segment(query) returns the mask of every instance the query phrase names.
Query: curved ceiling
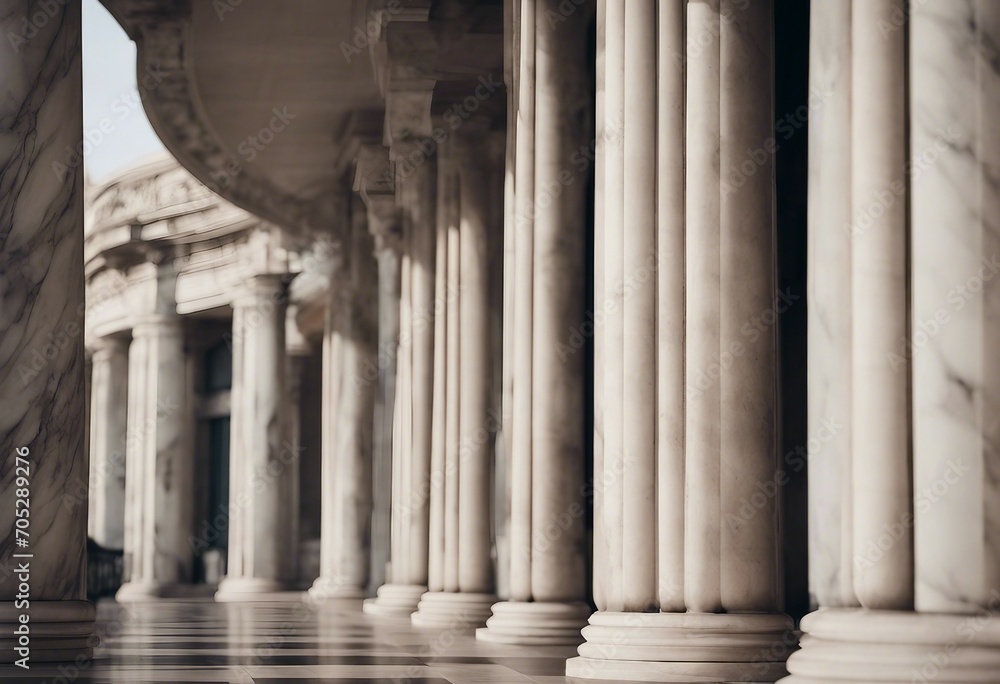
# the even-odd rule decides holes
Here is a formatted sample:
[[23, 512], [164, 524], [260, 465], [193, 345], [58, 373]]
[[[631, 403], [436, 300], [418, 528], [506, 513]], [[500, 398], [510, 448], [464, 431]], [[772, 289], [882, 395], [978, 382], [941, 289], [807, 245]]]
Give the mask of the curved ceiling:
[[354, 28], [366, 29], [365, 0], [102, 0], [137, 45], [137, 81], [148, 118], [165, 145], [198, 179], [230, 201], [298, 234], [338, 231], [346, 189], [342, 182], [349, 160], [343, 137], [351, 122], [361, 117], [366, 128], [382, 128], [382, 101], [367, 48], [347, 56], [341, 45], [360, 42]]

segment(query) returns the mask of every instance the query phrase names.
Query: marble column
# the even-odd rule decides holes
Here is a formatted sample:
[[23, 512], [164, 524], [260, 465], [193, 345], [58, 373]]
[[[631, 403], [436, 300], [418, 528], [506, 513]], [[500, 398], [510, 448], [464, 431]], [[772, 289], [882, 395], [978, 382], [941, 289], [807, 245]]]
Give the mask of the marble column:
[[103, 337], [94, 343], [92, 357], [90, 451], [91, 466], [90, 472], [88, 535], [98, 544], [108, 549], [123, 549], [125, 516], [125, 452], [127, 440], [128, 338], [119, 335]]
[[[595, 526], [602, 530], [595, 550], [599, 609], [585, 629], [578, 656], [567, 663], [567, 675], [595, 679], [653, 681], [771, 681], [783, 674], [793, 621], [780, 612], [775, 427], [776, 342], [773, 328], [749, 338], [746, 323], [774, 308], [773, 149], [765, 149], [773, 127], [771, 2], [608, 0], [598, 12], [603, 43], [602, 146], [597, 164], [603, 165], [603, 245], [596, 247], [604, 279], [603, 326], [596, 339], [603, 366], [603, 451], [594, 486], [604, 494], [595, 500]], [[735, 179], [753, 149], [753, 171]]]
[[263, 274], [249, 277], [233, 304], [233, 361], [231, 478], [230, 491], [229, 549], [226, 578], [219, 585], [216, 600], [260, 600], [281, 596], [281, 592], [291, 588], [297, 573], [297, 540], [293, 533], [299, 505], [294, 501], [298, 477], [298, 455], [288, 442], [288, 406], [285, 400], [285, 372], [286, 274]]
[[[846, 60], [853, 64], [849, 85], [853, 112], [849, 160], [828, 152], [810, 172], [810, 194], [831, 205], [846, 166], [850, 171], [850, 215], [838, 226], [820, 212], [810, 216], [810, 250], [821, 248], [819, 232], [841, 229], [851, 240], [813, 295], [823, 311], [831, 309], [843, 289], [853, 292], [853, 348], [837, 337], [832, 359], [810, 349], [809, 371], [830, 376], [825, 396], [847, 396], [853, 438], [850, 486], [845, 492], [834, 479], [822, 491], [824, 506], [810, 506], [815, 526], [831, 527], [839, 508], [853, 514], [853, 544], [826, 542], [823, 556], [853, 575], [854, 597], [830, 588], [827, 574], [812, 578], [821, 609], [803, 618], [803, 649], [789, 658], [787, 682], [977, 682], [994, 680], [1000, 665], [1000, 523], [996, 409], [1000, 388], [994, 352], [1000, 333], [997, 323], [997, 218], [1000, 207], [1000, 139], [993, 119], [1000, 103], [1000, 76], [995, 49], [1000, 37], [1000, 5], [987, 1], [957, 3], [935, 0], [909, 5], [887, 1], [853, 3], [849, 10], [824, 1], [813, 18], [844, 38], [815, 45], [810, 78], [821, 81]], [[830, 375], [829, 365], [849, 355], [853, 373]], [[908, 9], [908, 23], [896, 20]]]
[[808, 211], [808, 357], [823, 362], [808, 364], [808, 419], [811, 435], [831, 419], [841, 426], [809, 463], [809, 586], [815, 601], [826, 607], [859, 605], [854, 593], [852, 560], [853, 534], [851, 423], [851, 333], [852, 329], [851, 258], [852, 241], [851, 160], [851, 3], [837, 0], [819, 0], [812, 7], [811, 19], [815, 32], [810, 42], [810, 90], [828, 94], [825, 104], [810, 113], [809, 160], [810, 193]]
[[498, 169], [502, 167], [502, 139], [488, 130], [484, 121], [469, 120], [457, 138], [449, 140], [458, 178], [458, 227], [448, 226], [448, 301], [446, 341], [446, 386], [444, 396], [435, 393], [434, 399], [445, 403], [444, 526], [444, 591], [428, 590], [411, 619], [416, 626], [480, 626], [485, 622], [496, 599], [492, 559], [491, 488], [496, 433], [499, 429], [500, 377], [496, 375], [492, 357], [500, 331], [497, 324], [501, 307], [502, 261], [502, 233], [500, 223], [503, 196]]
[[193, 457], [192, 418], [187, 400], [187, 380], [183, 328], [172, 301], [174, 279], [170, 267], [155, 266], [149, 283], [156, 286], [159, 302], [156, 312], [143, 315], [134, 323], [128, 361], [128, 434], [126, 450], [125, 572], [127, 581], [115, 595], [118, 601], [135, 601], [186, 595], [192, 591], [194, 554], [192, 542], [194, 529], [192, 505], [194, 464]]
[[[299, 329], [296, 321], [297, 307], [288, 307], [286, 311], [286, 394], [288, 406], [288, 441], [290, 448], [297, 456], [299, 471], [295, 481], [291, 499], [298, 509], [293, 517], [293, 527], [291, 532], [295, 540], [302, 541], [302, 477], [301, 468], [302, 458], [306, 453], [302, 435], [303, 375], [306, 371], [312, 350]], [[303, 544], [299, 543], [297, 547], [297, 583], [307, 585], [316, 579], [315, 575], [303, 576], [308, 570], [302, 559]]]
[[398, 156], [396, 190], [402, 228], [402, 250], [400, 304], [400, 330], [397, 360], [398, 375], [395, 395], [396, 429], [393, 435], [393, 482], [391, 568], [389, 582], [379, 588], [377, 597], [365, 603], [365, 612], [382, 615], [407, 616], [414, 612], [421, 597], [427, 590], [431, 459], [431, 420], [434, 362], [436, 161], [434, 157], [420, 153], [427, 145], [411, 142], [393, 144], [393, 155]]
[[352, 203], [352, 223], [345, 248], [346, 258], [331, 286], [331, 297], [327, 315], [326, 343], [328, 351], [325, 358], [324, 421], [328, 428], [324, 434], [323, 481], [322, 573], [309, 591], [313, 599], [361, 599], [365, 596], [369, 569], [368, 545], [372, 503], [373, 420], [377, 377], [368, 372], [376, 359], [378, 276], [377, 264], [373, 256], [373, 238], [367, 227], [364, 205], [356, 197]]
[[[524, 1], [521, 10], [521, 76], [519, 84], [515, 170], [515, 218], [505, 226], [514, 233], [506, 238], [513, 243], [515, 265], [506, 274], [514, 279], [513, 318], [505, 320], [506, 334], [514, 339], [513, 415], [504, 432], [513, 436], [510, 570], [511, 600], [496, 604], [486, 627], [476, 634], [480, 640], [508, 643], [547, 644], [578, 643], [589, 612], [584, 551], [584, 352], [572, 344], [584, 319], [583, 269], [585, 257], [585, 181], [579, 168], [567, 165], [574, 151], [586, 144], [583, 124], [588, 103], [584, 82], [586, 26], [582, 11], [555, 27], [545, 17], [559, 8], [556, 0]], [[562, 190], [553, 198], [553, 186]]]
[[[5, 131], [0, 178], [0, 288], [5, 294], [0, 324], [3, 346], [0, 350], [0, 403], [5, 407], [0, 434], [4, 464], [0, 478], [0, 498], [6, 507], [0, 546], [0, 664], [21, 659], [14, 634], [25, 612], [14, 605], [22, 581], [17, 566], [30, 563], [31, 623], [33, 636], [29, 663], [86, 658], [92, 656], [94, 607], [85, 600], [86, 518], [63, 503], [66, 492], [86, 488], [88, 469], [84, 446], [83, 256], [83, 170], [79, 159], [67, 161], [67, 150], [82, 146], [82, 115], [79, 4], [56, 7], [54, 19], [46, 22], [31, 39], [20, 39], [24, 20], [41, 11], [39, 2], [23, 0], [9, 3], [0, 24], [11, 45], [3, 50], [0, 65], [5, 77], [0, 111]], [[19, 507], [15, 501], [27, 490], [29, 504]], [[30, 514], [15, 514], [15, 508], [29, 508]], [[26, 547], [18, 546], [18, 537], [29, 541]], [[14, 558], [15, 554], [31, 554], [31, 558]], [[26, 528], [15, 521], [27, 518]]]
[[373, 444], [373, 500], [369, 589], [373, 591], [385, 584], [390, 556], [391, 534], [392, 431], [396, 389], [397, 351], [399, 340], [400, 270], [400, 248], [398, 236], [398, 216], [392, 198], [371, 198], [368, 214], [368, 224], [376, 239], [375, 253], [378, 265], [378, 333], [377, 378]]

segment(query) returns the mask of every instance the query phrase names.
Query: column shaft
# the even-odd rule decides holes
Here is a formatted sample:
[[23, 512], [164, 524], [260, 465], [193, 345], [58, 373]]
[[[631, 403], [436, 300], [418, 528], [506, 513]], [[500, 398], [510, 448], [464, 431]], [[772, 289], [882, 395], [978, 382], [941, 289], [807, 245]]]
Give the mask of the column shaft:
[[410, 541], [408, 583], [416, 585], [427, 586], [428, 575], [430, 473], [432, 456], [432, 419], [434, 364], [436, 230], [437, 171], [434, 158], [424, 158], [407, 181], [411, 186], [408, 210], [411, 233], [409, 237], [411, 317], [410, 321], [411, 355], [410, 381], [411, 387], [411, 505], [409, 511], [409, 535]]
[[298, 508], [293, 499], [298, 477], [298, 455], [289, 447], [287, 405], [283, 399], [285, 391], [285, 275], [269, 274], [251, 277], [234, 304], [234, 346], [241, 350], [234, 354], [234, 374], [240, 375], [232, 407], [236, 449], [231, 451], [231, 517], [238, 521], [231, 529], [227, 577], [220, 585], [216, 600], [233, 600], [242, 596], [275, 592], [289, 587], [297, 572], [297, 541], [291, 534]]
[[[992, 63], [1000, 30], [1000, 16], [995, 3], [956, 4], [934, 0], [915, 9], [910, 28], [913, 108], [911, 139], [915, 168], [912, 174], [912, 322], [915, 587], [916, 610], [923, 612], [974, 613], [991, 603], [1000, 608], [1000, 482], [993, 474], [1000, 473], [1000, 424], [995, 417], [1000, 409], [1000, 362], [995, 358], [1000, 339], [1000, 299], [998, 213], [1000, 206], [1000, 138], [994, 121], [1000, 99], [1000, 76]], [[956, 40], [967, 49], [955, 50]]]
[[844, 426], [809, 463], [809, 588], [822, 606], [855, 605], [853, 578], [851, 446], [851, 248], [852, 235], [851, 166], [851, 4], [835, 0], [818, 0], [811, 10], [810, 91], [829, 94], [825, 104], [810, 114], [808, 238], [808, 387], [809, 435], [817, 436], [830, 419]]
[[394, 409], [396, 369], [396, 350], [399, 334], [399, 305], [400, 269], [399, 254], [396, 248], [383, 245], [377, 251], [379, 288], [378, 293], [378, 347], [377, 364], [378, 382], [376, 392], [373, 467], [373, 508], [371, 553], [372, 551], [370, 586], [379, 587], [386, 579], [386, 567], [389, 560], [391, 540], [392, 447], [391, 443]]
[[657, 228], [656, 244], [657, 306], [657, 437], [657, 578], [659, 607], [661, 611], [684, 611], [684, 484], [685, 480], [684, 423], [684, 312], [685, 252], [684, 142], [685, 136], [684, 98], [684, 68], [674, 57], [685, 50], [684, 1], [674, 0], [658, 4], [657, 139], [656, 184]]
[[[912, 534], [911, 475], [909, 432], [908, 361], [895, 368], [887, 361], [907, 336], [907, 202], [891, 202], [862, 234], [854, 235], [852, 258], [852, 310], [867, 312], [853, 319], [852, 441], [854, 508], [854, 556], [860, 557], [894, 526], [903, 526], [902, 534], [875, 564], [855, 564], [854, 589], [863, 607], [874, 609], [908, 609], [913, 604], [913, 555]], [[853, 52], [852, 57], [852, 190], [854, 218], [866, 215], [881, 193], [892, 193], [893, 184], [904, 182], [906, 159], [905, 31], [884, 32], [879, 26], [891, 23], [904, 9], [902, 0], [854, 0], [852, 7]]]
[[625, 493], [622, 479], [624, 458], [622, 434], [624, 398], [623, 372], [624, 344], [624, 291], [621, 287], [624, 280], [623, 225], [625, 189], [624, 182], [624, 159], [625, 3], [617, 0], [608, 0], [606, 10], [605, 43], [605, 138], [604, 203], [605, 211], [603, 255], [605, 322], [604, 331], [604, 367], [594, 371], [603, 374], [604, 420], [603, 472], [599, 481], [603, 494], [603, 512], [595, 520], [601, 525], [604, 548], [595, 548], [595, 556], [601, 553], [605, 558], [605, 610], [622, 610], [624, 605], [623, 569], [623, 509]]
[[459, 515], [460, 419], [461, 401], [459, 392], [460, 386], [460, 325], [461, 301], [465, 296], [460, 271], [460, 248], [461, 244], [459, 179], [457, 171], [452, 178], [454, 203], [452, 216], [448, 226], [447, 247], [447, 259], [448, 289], [456, 295], [449, 299], [447, 307], [447, 322], [445, 418], [446, 422], [445, 447], [445, 488], [444, 511], [445, 523], [444, 592], [455, 592], [459, 591]]
[[625, 4], [625, 67], [624, 166], [623, 273], [628, 290], [624, 300], [623, 448], [624, 464], [622, 480], [625, 491], [623, 502], [623, 572], [624, 610], [640, 612], [655, 607], [658, 595], [656, 583], [656, 471], [655, 467], [656, 395], [656, 282], [655, 278], [656, 232], [656, 98], [649, 88], [656, 80], [656, 0], [633, 0]]
[[513, 335], [514, 357], [514, 379], [511, 433], [511, 560], [510, 595], [513, 600], [527, 601], [532, 597], [532, 406], [533, 270], [535, 199], [535, 27], [536, 0], [521, 0], [520, 59], [515, 167], [514, 268], [514, 319], [508, 335]]
[[493, 571], [491, 558], [490, 487], [493, 458], [493, 431], [490, 427], [491, 410], [494, 406], [493, 393], [492, 334], [491, 267], [494, 255], [491, 249], [491, 211], [494, 207], [490, 174], [483, 167], [483, 159], [472, 160], [469, 150], [463, 150], [460, 190], [460, 277], [462, 292], [460, 307], [459, 395], [460, 399], [459, 430], [459, 560], [459, 588], [461, 592], [489, 593], [493, 591]]
[[[14, 605], [20, 581], [14, 570], [21, 559], [11, 558], [14, 553], [31, 553], [31, 625], [34, 634], [46, 633], [45, 640], [33, 639], [30, 654], [32, 663], [92, 655], [93, 606], [85, 602], [86, 518], [84, 514], [89, 466], [84, 452], [85, 356], [82, 341], [84, 302], [83, 223], [84, 201], [82, 159], [65, 154], [82, 146], [81, 16], [78, 2], [57, 6], [31, 40], [22, 37], [26, 19], [43, 9], [37, 2], [19, 0], [6, 4], [0, 26], [9, 43], [0, 60], [5, 75], [0, 117], [4, 122], [4, 142], [0, 159], [0, 286], [4, 300], [0, 315], [0, 368], [0, 404], [4, 407], [0, 441], [4, 466], [0, 478], [0, 498], [4, 503], [0, 576], [0, 662], [8, 663], [25, 655], [16, 651], [12, 636], [23, 612]], [[67, 492], [80, 493], [79, 508], [65, 505]], [[28, 523], [19, 522], [15, 508], [29, 508]], [[27, 506], [14, 503], [24, 499], [22, 489], [29, 489]], [[17, 537], [28, 541], [28, 547], [17, 546]]]
[[183, 330], [177, 314], [159, 314], [145, 319], [135, 325], [128, 360], [128, 431], [126, 477], [126, 530], [125, 547], [128, 581], [117, 594], [120, 601], [174, 594], [193, 579], [192, 510], [190, 503], [193, 492], [193, 458], [187, 399]]
[[447, 145], [438, 149], [438, 169], [435, 244], [435, 297], [431, 460], [429, 527], [428, 588], [432, 592], [444, 591], [445, 585], [446, 531], [446, 484], [448, 476], [446, 461], [448, 385], [449, 370], [447, 365], [448, 351], [447, 329], [449, 308], [453, 298], [457, 296], [457, 289], [453, 290], [448, 278], [448, 236], [453, 207], [457, 207], [453, 167], [447, 156]]
[[92, 356], [90, 453], [91, 457], [89, 522], [89, 536], [104, 548], [124, 549], [125, 493], [125, 452], [127, 431], [128, 359], [128, 339], [110, 337], [100, 340]]
[[[720, 363], [732, 359], [730, 368], [723, 367], [721, 378], [720, 489], [722, 512], [720, 559], [722, 606], [733, 612], [773, 612], [779, 610], [778, 521], [776, 483], [776, 347], [774, 179], [773, 116], [772, 3], [764, 0], [749, 6], [735, 0], [722, 0], [723, 17], [720, 45], [720, 124], [722, 173], [719, 246], [720, 292], [720, 345], [716, 350]], [[772, 322], [756, 337], [746, 335], [746, 324], [759, 318]], [[747, 160], [755, 164], [755, 172], [746, 174]], [[772, 491], [759, 506], [756, 495]], [[754, 501], [752, 515], [744, 510], [747, 501]]]
[[714, 612], [722, 609], [720, 554], [721, 535], [720, 462], [721, 435], [720, 431], [721, 391], [718, 379], [709, 375], [721, 347], [719, 323], [721, 310], [720, 273], [720, 91], [719, 0], [689, 3], [687, 32], [688, 42], [702, 48], [687, 53], [687, 173], [686, 216], [687, 226], [686, 259], [688, 277], [686, 291], [686, 367], [687, 391], [685, 435], [686, 446], [685, 567], [684, 583], [685, 601], [689, 611]]

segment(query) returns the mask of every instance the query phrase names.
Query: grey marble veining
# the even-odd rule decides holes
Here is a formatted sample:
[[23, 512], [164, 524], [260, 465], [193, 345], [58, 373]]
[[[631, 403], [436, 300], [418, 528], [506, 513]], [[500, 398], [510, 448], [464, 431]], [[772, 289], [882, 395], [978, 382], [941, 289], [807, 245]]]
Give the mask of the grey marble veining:
[[995, 2], [930, 0], [915, 9], [911, 25], [912, 61], [913, 306], [911, 335], [913, 366], [915, 556], [916, 606], [919, 611], [973, 612], [1000, 586], [1000, 510], [998, 506], [1000, 467], [1000, 364], [995, 354], [1000, 340], [1000, 280], [997, 276], [1000, 253], [1000, 174], [1000, 136], [995, 119], [1000, 98], [1000, 76], [997, 47], [1000, 36], [1000, 15]]
[[[51, 600], [81, 598], [86, 535], [86, 500], [78, 507], [72, 498], [89, 476], [84, 448], [83, 251], [83, 171], [71, 153], [82, 141], [80, 4], [60, 4], [35, 33], [23, 32], [25, 16], [38, 9], [35, 3], [22, 0], [3, 3], [0, 24], [4, 45], [0, 46], [0, 236], [0, 478], [0, 558], [19, 551], [34, 553], [31, 578], [32, 598]], [[29, 448], [30, 504], [29, 548], [16, 549], [14, 502], [16, 491], [15, 449]], [[17, 592], [17, 579], [6, 561], [0, 574], [0, 600], [10, 600]]]
[[852, 564], [851, 435], [851, 230], [851, 151], [851, 5], [839, 0], [815, 0], [810, 18], [816, 28], [810, 50], [810, 89], [825, 96], [825, 103], [810, 115], [808, 286], [809, 345], [808, 394], [810, 436], [831, 418], [846, 426], [826, 446], [809, 456], [809, 582], [813, 603], [825, 606], [854, 605]]

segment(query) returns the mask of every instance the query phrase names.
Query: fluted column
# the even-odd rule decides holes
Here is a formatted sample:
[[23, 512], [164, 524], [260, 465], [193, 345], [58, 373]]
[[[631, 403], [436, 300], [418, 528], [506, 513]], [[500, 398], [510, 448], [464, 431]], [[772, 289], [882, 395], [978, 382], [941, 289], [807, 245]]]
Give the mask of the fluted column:
[[[0, 540], [0, 663], [10, 663], [26, 656], [16, 648], [15, 633], [25, 612], [15, 605], [21, 579], [16, 571], [21, 563], [30, 562], [31, 634], [46, 633], [46, 640], [32, 639], [29, 665], [40, 662], [91, 656], [94, 607], [85, 600], [86, 521], [81, 508], [65, 506], [66, 491], [86, 493], [88, 466], [84, 453], [84, 353], [82, 337], [84, 303], [83, 242], [83, 165], [66, 159], [66, 150], [82, 146], [82, 119], [80, 37], [81, 21], [79, 4], [58, 5], [53, 19], [40, 28], [31, 40], [20, 40], [24, 19], [41, 10], [39, 2], [20, 0], [7, 4], [0, 24], [9, 44], [0, 57], [0, 67], [5, 75], [0, 112], [5, 131], [0, 163], [0, 287], [5, 296], [0, 315], [0, 368], [0, 404], [4, 407], [0, 493], [5, 509]], [[30, 508], [28, 527], [21, 527], [29, 546], [19, 547], [15, 508]], [[16, 505], [25, 484], [17, 478], [27, 477], [28, 505]], [[27, 560], [14, 554], [32, 554]]]
[[[447, 323], [446, 396], [435, 395], [435, 401], [445, 401], [446, 427], [445, 468], [445, 591], [430, 591], [422, 597], [412, 622], [418, 625], [482, 625], [490, 613], [490, 606], [496, 599], [491, 553], [491, 486], [495, 436], [499, 428], [500, 377], [494, 375], [493, 352], [499, 332], [502, 274], [502, 237], [500, 214], [502, 191], [498, 169], [502, 167], [502, 140], [485, 128], [474, 130], [486, 122], [469, 121], [458, 138], [452, 140], [458, 176], [458, 235], [449, 229], [449, 282], [457, 285], [456, 307], [449, 306]], [[458, 238], [453, 246], [450, 237]]]
[[128, 339], [121, 336], [108, 336], [97, 341], [92, 355], [90, 454], [91, 459], [88, 528], [90, 537], [104, 548], [124, 549], [125, 499], [125, 453], [127, 436]]
[[220, 584], [215, 600], [261, 599], [292, 587], [297, 571], [297, 539], [292, 535], [298, 510], [294, 497], [298, 478], [298, 455], [288, 441], [288, 407], [285, 398], [285, 370], [286, 276], [282, 274], [264, 274], [249, 278], [234, 302], [233, 335], [234, 382], [232, 408], [232, 432], [230, 500], [230, 534], [227, 576]]
[[834, 420], [839, 427], [826, 443], [821, 456], [809, 461], [809, 589], [821, 606], [858, 606], [853, 584], [853, 529], [851, 420], [852, 317], [851, 270], [852, 231], [851, 154], [852, 60], [851, 3], [834, 0], [821, 0], [813, 5], [811, 22], [819, 31], [810, 42], [810, 89], [827, 94], [827, 102], [810, 115], [809, 158], [808, 257], [808, 420], [812, 436], [828, 421]]
[[[187, 401], [187, 380], [183, 330], [179, 316], [172, 312], [172, 300], [166, 297], [159, 312], [142, 316], [133, 327], [128, 362], [128, 434], [126, 467], [125, 562], [127, 581], [115, 595], [120, 602], [183, 595], [190, 592], [193, 579], [192, 513], [193, 477], [192, 418]], [[154, 277], [163, 294], [172, 293], [173, 281], [168, 269], [160, 267]]]
[[[516, 262], [507, 275], [514, 278], [513, 318], [505, 321], [506, 335], [514, 338], [513, 418], [504, 430], [513, 437], [511, 528], [511, 600], [496, 604], [485, 629], [478, 630], [478, 639], [508, 643], [578, 643], [588, 612], [583, 536], [584, 396], [585, 359], [583, 351], [574, 349], [572, 339], [583, 319], [583, 268], [585, 256], [585, 182], [579, 169], [567, 164], [574, 151], [586, 144], [583, 122], [588, 105], [584, 85], [586, 27], [582, 11], [556, 28], [545, 17], [559, 8], [555, 0], [524, 0], [521, 11], [521, 66], [515, 159], [515, 218], [507, 224]], [[553, 186], [562, 190], [554, 197]]]
[[[603, 244], [596, 252], [604, 279], [603, 317], [607, 323], [596, 339], [604, 381], [601, 472], [595, 472], [595, 526], [601, 530], [595, 549], [599, 609], [583, 632], [586, 641], [566, 667], [568, 676], [613, 680], [672, 681], [772, 681], [783, 673], [792, 621], [780, 612], [775, 430], [776, 343], [773, 329], [747, 337], [746, 322], [774, 308], [773, 149], [765, 149], [773, 127], [771, 2], [608, 0], [598, 13], [603, 42], [602, 145], [597, 163], [603, 166]], [[754, 172], [738, 184], [732, 179], [750, 151], [760, 148]], [[775, 490], [747, 512], [757, 493]]]
[[432, 410], [434, 361], [435, 261], [436, 162], [433, 156], [417, 155], [418, 162], [408, 161], [407, 151], [424, 149], [416, 143], [396, 143], [392, 153], [407, 161], [397, 164], [396, 188], [402, 229], [401, 249], [400, 330], [397, 360], [397, 382], [395, 396], [396, 422], [393, 437], [393, 484], [391, 566], [389, 582], [379, 588], [377, 598], [364, 604], [367, 613], [404, 616], [414, 612], [421, 595], [427, 591], [428, 569]]
[[321, 574], [309, 591], [313, 599], [359, 599], [365, 596], [369, 569], [369, 536], [372, 502], [373, 421], [377, 378], [368, 372], [375, 362], [377, 335], [378, 268], [373, 255], [373, 240], [368, 228], [363, 204], [355, 196], [351, 207], [352, 224], [345, 248], [346, 259], [339, 274], [332, 282], [325, 337], [324, 376], [324, 420], [328, 428], [324, 433], [323, 474], [323, 516]]
[[368, 226], [375, 236], [375, 252], [378, 265], [378, 325], [377, 376], [373, 444], [373, 501], [371, 543], [371, 563], [369, 589], [374, 591], [388, 579], [387, 570], [390, 557], [392, 492], [392, 435], [396, 388], [397, 348], [399, 340], [400, 272], [400, 248], [398, 234], [398, 218], [392, 198], [375, 197], [368, 200]]
[[[812, 39], [811, 80], [820, 85], [851, 63], [850, 80], [837, 86], [851, 95], [851, 129], [838, 128], [840, 147], [831, 151], [814, 138], [810, 144], [821, 152], [810, 169], [810, 195], [836, 211], [810, 213], [810, 266], [827, 259], [823, 246], [837, 246], [828, 235], [838, 230], [843, 237], [831, 264], [820, 268], [812, 294], [820, 314], [833, 310], [846, 290], [854, 301], [835, 333], [850, 325], [854, 339], [830, 335], [825, 317], [810, 320], [810, 337], [827, 335], [827, 356], [822, 347], [810, 348], [809, 373], [829, 380], [810, 388], [810, 398], [826, 399], [831, 415], [811, 415], [811, 433], [842, 419], [853, 439], [850, 456], [838, 449], [840, 478], [815, 483], [823, 505], [810, 507], [811, 527], [817, 531], [841, 525], [842, 543], [823, 545], [826, 572], [811, 578], [821, 609], [803, 618], [803, 648], [789, 659], [790, 682], [977, 682], [994, 680], [1000, 667], [1000, 527], [996, 412], [1000, 387], [995, 350], [1000, 331], [997, 325], [997, 217], [1000, 206], [1000, 140], [994, 120], [1000, 101], [1000, 74], [996, 66], [996, 46], [1000, 36], [1000, 7], [994, 1], [854, 2], [847, 8], [830, 0], [814, 5], [813, 22], [841, 37], [836, 43]], [[844, 488], [843, 471], [853, 475]]]

